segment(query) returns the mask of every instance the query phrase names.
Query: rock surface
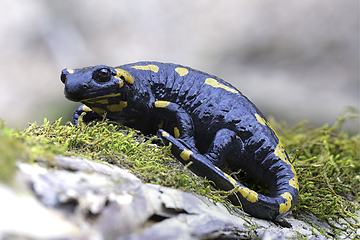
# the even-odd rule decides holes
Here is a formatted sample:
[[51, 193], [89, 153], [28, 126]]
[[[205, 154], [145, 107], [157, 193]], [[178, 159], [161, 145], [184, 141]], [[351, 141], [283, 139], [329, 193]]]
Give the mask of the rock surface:
[[127, 171], [115, 166], [104, 163], [91, 161], [83, 158], [57, 156], [51, 167], [42, 163], [32, 164], [18, 163], [19, 169], [14, 186], [10, 187], [0, 184], [0, 239], [129, 239], [251, 239], [255, 238], [270, 239], [283, 239], [309, 237], [306, 239], [326, 239], [307, 223], [289, 217], [285, 219], [291, 224], [293, 228], [285, 228], [271, 222], [251, 217], [242, 212], [231, 213], [220, 203], [215, 203], [204, 197], [181, 191], [151, 184], [144, 184], [136, 177]]

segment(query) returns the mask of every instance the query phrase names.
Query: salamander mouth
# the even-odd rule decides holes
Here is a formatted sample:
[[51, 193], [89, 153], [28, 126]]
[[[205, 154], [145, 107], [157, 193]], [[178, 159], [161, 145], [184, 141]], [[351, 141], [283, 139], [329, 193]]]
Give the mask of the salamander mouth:
[[99, 90], [91, 92], [87, 92], [86, 94], [80, 94], [77, 92], [75, 93], [68, 91], [65, 89], [64, 93], [66, 98], [69, 100], [76, 102], [85, 102], [92, 101], [90, 102], [99, 101], [99, 102], [115, 97], [120, 97], [121, 95], [121, 93], [117, 93], [109, 94], [105, 89], [103, 92]]
[[76, 96], [71, 94], [68, 94], [66, 91], [65, 93], [65, 98], [71, 101], [78, 102], [82, 101], [81, 100], [81, 99], [77, 94]]
[[121, 93], [112, 93], [114, 94], [109, 94], [98, 96], [88, 98], [84, 98], [80, 100], [81, 102], [90, 103], [94, 103], [103, 104], [105, 105], [109, 103], [109, 102], [118, 101], [120, 100], [118, 99], [124, 100], [126, 100], [122, 98], [124, 97], [120, 97], [121, 95]]
[[85, 96], [78, 94], [73, 94], [66, 91], [64, 92], [65, 94], [65, 96], [68, 100], [76, 102], [82, 102], [84, 98], [85, 99], [88, 99], [89, 97], [88, 93], [86, 96]]
[[109, 112], [117, 112], [121, 111], [127, 106], [126, 95], [121, 95], [121, 93], [112, 93], [114, 94], [109, 94], [102, 96], [97, 96], [92, 98], [82, 99], [81, 102], [91, 108], [95, 111], [97, 111], [94, 109], [102, 109]]

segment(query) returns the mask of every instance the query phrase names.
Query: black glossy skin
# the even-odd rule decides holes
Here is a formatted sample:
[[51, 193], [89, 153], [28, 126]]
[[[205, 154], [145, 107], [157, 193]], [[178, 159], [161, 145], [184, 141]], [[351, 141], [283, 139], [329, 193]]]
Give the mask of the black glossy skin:
[[[65, 86], [65, 95], [69, 100], [81, 102], [87, 106], [82, 105], [73, 113], [73, 123], [77, 124], [80, 113], [85, 112], [84, 121], [89, 122], [96, 119], [102, 119], [104, 112], [109, 119], [139, 130], [146, 134], [158, 134], [166, 144], [172, 142], [172, 152], [177, 159], [184, 164], [192, 162], [189, 169], [198, 175], [206, 177], [214, 182], [217, 188], [225, 190], [237, 189], [236, 195], [230, 198], [234, 204], [239, 205], [239, 199], [245, 211], [255, 217], [274, 220], [285, 216], [294, 206], [298, 197], [298, 183], [295, 171], [281, 143], [271, 126], [259, 110], [238, 90], [226, 82], [216, 77], [184, 66], [154, 62], [138, 62], [117, 67], [99, 66], [76, 69], [63, 69], [61, 79]], [[218, 168], [224, 165], [234, 170], [242, 169], [269, 186], [270, 196], [261, 195], [247, 188]]]

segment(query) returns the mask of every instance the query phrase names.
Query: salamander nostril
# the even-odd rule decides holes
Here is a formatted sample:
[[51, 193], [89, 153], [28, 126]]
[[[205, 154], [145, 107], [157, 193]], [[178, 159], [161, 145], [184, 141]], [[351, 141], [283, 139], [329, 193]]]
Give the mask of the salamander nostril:
[[62, 83], [64, 83], [65, 84], [67, 77], [68, 72], [67, 69], [63, 69], [61, 73], [60, 80], [61, 78]]

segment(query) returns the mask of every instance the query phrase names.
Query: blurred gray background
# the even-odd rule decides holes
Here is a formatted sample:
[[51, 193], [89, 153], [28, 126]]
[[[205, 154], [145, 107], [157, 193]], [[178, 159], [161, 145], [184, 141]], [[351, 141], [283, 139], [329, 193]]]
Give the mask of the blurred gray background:
[[[266, 116], [273, 115], [279, 121], [286, 121], [290, 126], [303, 120], [309, 120], [310, 125], [333, 124], [344, 107], [351, 106], [359, 110], [359, 0], [330, 1], [326, 0], [303, 0], [299, 1], [261, 0], [242, 1], [228, 0], [215, 1], [207, 0], [133, 0], [129, 1], [113, 0], [71, 0], [0, 0], [0, 118], [6, 121], [7, 126], [23, 129], [31, 122], [42, 123], [45, 117], [52, 121], [62, 116], [65, 121], [69, 120], [72, 112], [79, 104], [70, 102], [63, 97], [63, 86], [59, 78], [61, 69], [68, 67], [74, 68], [102, 64], [114, 66], [144, 60], [178, 63], [215, 75], [231, 83], [252, 100]], [[346, 126], [352, 132], [359, 131], [358, 121]]]

